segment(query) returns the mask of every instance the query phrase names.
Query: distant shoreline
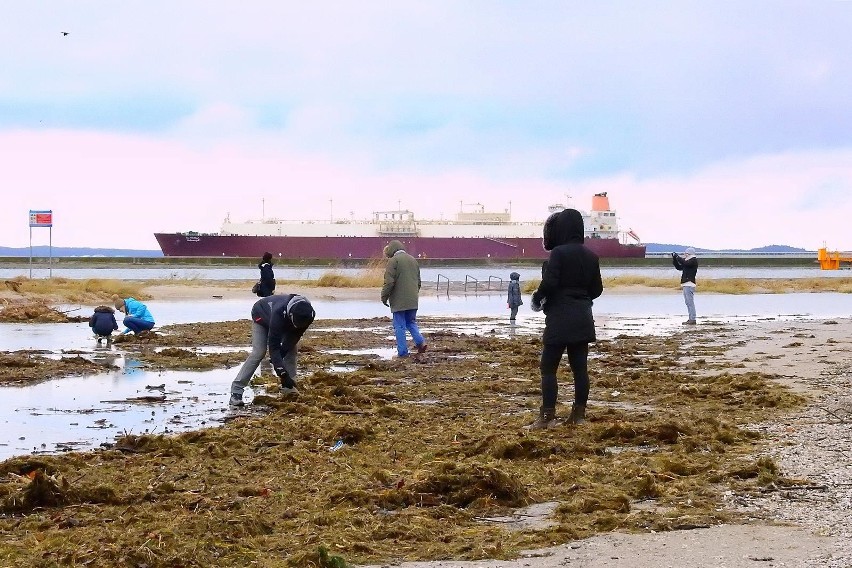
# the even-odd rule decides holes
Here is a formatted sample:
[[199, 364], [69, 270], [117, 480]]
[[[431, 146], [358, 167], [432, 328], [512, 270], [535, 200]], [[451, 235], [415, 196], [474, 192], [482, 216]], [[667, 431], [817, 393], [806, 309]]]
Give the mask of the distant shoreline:
[[[159, 257], [107, 256], [87, 257], [74, 256], [64, 257], [39, 257], [32, 258], [32, 267], [40, 269], [52, 268], [80, 268], [115, 267], [130, 268], [172, 267], [237, 268], [246, 267], [255, 268], [260, 258], [230, 257]], [[811, 267], [818, 266], [816, 254], [798, 253], [736, 254], [709, 253], [699, 256], [701, 266], [744, 267]], [[538, 267], [541, 259], [494, 260], [490, 259], [472, 260], [446, 259], [419, 259], [421, 267], [484, 266], [512, 267], [517, 266]], [[274, 264], [284, 267], [319, 267], [364, 268], [383, 260], [378, 258], [365, 260], [299, 260], [277, 259]], [[656, 254], [646, 258], [600, 258], [602, 267], [650, 267], [670, 263], [668, 255]], [[0, 257], [0, 268], [27, 268], [31, 267], [29, 257]]]

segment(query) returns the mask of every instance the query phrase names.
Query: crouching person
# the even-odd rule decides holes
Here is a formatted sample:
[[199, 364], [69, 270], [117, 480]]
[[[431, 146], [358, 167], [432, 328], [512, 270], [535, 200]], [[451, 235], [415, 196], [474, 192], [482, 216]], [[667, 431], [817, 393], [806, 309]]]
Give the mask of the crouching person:
[[255, 302], [251, 310], [252, 328], [252, 350], [231, 385], [230, 406], [243, 406], [243, 392], [268, 350], [270, 361], [276, 374], [281, 380], [281, 394], [298, 394], [295, 381], [297, 370], [297, 344], [306, 330], [314, 320], [315, 312], [310, 302], [303, 296], [296, 294], [282, 294], [265, 297]]
[[123, 324], [127, 327], [122, 331], [122, 335], [128, 334], [132, 332], [135, 336], [151, 330], [155, 325], [155, 321], [147, 306], [142, 302], [131, 297], [123, 299], [118, 296], [113, 296], [114, 305], [116, 309], [125, 314]]
[[108, 306], [101, 305], [95, 308], [94, 312], [89, 321], [89, 325], [96, 337], [98, 343], [105, 339], [110, 344], [113, 332], [118, 330], [118, 325], [114, 314], [115, 310]]

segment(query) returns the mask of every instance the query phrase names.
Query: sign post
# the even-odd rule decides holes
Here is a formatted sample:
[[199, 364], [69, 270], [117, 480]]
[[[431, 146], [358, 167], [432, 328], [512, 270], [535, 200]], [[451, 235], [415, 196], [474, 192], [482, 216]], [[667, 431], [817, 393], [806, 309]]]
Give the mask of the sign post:
[[32, 279], [32, 264], [33, 260], [32, 247], [32, 227], [46, 227], [50, 229], [49, 240], [49, 278], [52, 278], [52, 210], [29, 210], [30, 244], [30, 257], [29, 261], [30, 269], [30, 279]]

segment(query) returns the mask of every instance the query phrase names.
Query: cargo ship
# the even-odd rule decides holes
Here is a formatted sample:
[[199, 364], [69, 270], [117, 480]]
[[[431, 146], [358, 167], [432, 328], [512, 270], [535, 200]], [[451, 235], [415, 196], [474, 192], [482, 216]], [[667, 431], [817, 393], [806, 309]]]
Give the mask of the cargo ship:
[[[164, 255], [168, 257], [259, 257], [268, 251], [278, 258], [293, 260], [367, 260], [381, 257], [384, 246], [393, 239], [401, 241], [407, 252], [419, 258], [457, 260], [486, 260], [545, 259], [549, 254], [542, 248], [542, 231], [545, 214], [540, 222], [512, 222], [510, 211], [487, 212], [480, 203], [466, 209], [463, 205], [453, 220], [418, 220], [412, 211], [405, 209], [374, 212], [371, 220], [338, 220], [290, 221], [271, 219], [236, 223], [226, 218], [219, 233], [186, 232], [182, 233], [155, 233], [155, 237]], [[608, 195], [604, 192], [593, 195], [591, 211], [583, 212], [585, 231], [585, 244], [602, 258], [641, 258], [645, 256], [645, 246], [631, 229], [623, 233], [618, 229], [616, 212], [610, 208]], [[563, 210], [563, 205], [550, 205], [548, 214]]]

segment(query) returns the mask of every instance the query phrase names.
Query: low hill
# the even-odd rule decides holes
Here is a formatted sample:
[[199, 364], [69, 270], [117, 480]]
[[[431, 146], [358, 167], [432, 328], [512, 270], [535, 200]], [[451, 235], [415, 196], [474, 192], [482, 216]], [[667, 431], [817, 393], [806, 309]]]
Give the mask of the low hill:
[[[733, 253], [802, 253], [815, 252], [800, 248], [784, 245], [772, 245], [749, 249], [730, 248], [722, 249], [710, 249], [698, 247], [694, 247], [698, 253], [718, 253], [722, 252]], [[685, 250], [688, 245], [676, 244], [646, 243], [646, 253], [660, 253], [681, 252]]]
[[31, 253], [35, 257], [47, 257], [51, 255], [54, 257], [163, 257], [161, 250], [127, 249], [91, 248], [83, 247], [52, 247], [40, 245], [32, 247], [32, 251], [29, 247], [14, 248], [10, 247], [0, 247], [0, 257], [29, 257]]

